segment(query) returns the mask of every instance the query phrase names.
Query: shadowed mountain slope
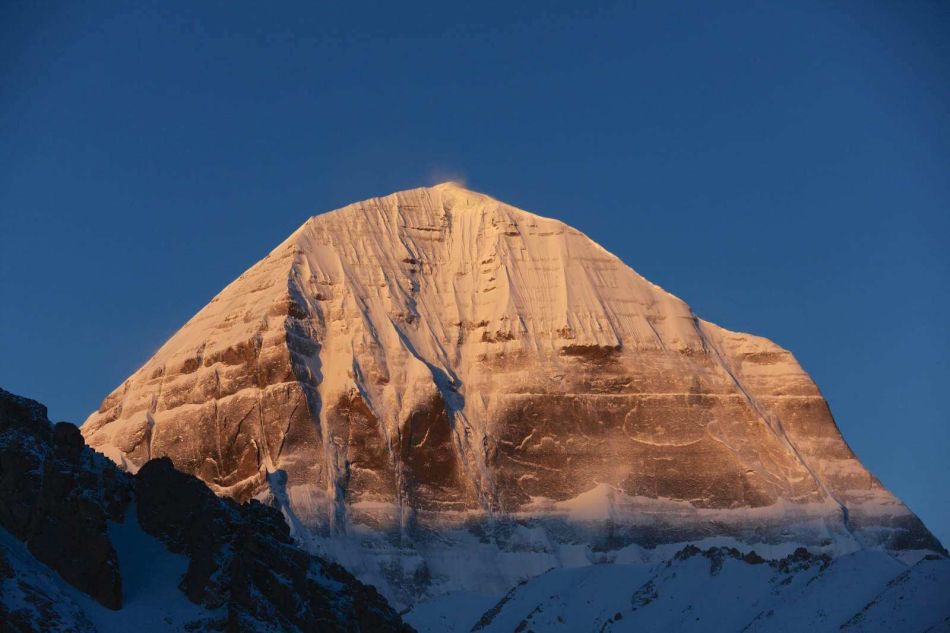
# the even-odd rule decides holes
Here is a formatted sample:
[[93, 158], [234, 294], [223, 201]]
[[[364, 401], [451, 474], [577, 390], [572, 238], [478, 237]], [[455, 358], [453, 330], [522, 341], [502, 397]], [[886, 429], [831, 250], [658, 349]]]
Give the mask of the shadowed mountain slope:
[[362, 584], [339, 566], [308, 554], [295, 546], [280, 512], [255, 501], [244, 505], [219, 498], [198, 479], [175, 470], [167, 457], [146, 463], [134, 477], [122, 472], [111, 462], [86, 447], [76, 426], [63, 422], [51, 425], [41, 404], [0, 390], [0, 631], [262, 631], [409, 631], [377, 591]]

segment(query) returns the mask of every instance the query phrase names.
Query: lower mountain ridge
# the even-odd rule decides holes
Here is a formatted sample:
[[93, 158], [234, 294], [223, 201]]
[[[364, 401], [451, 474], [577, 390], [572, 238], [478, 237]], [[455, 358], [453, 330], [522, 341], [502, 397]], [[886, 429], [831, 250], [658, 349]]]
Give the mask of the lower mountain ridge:
[[569, 631], [610, 632], [674, 631], [703, 633], [710, 631], [766, 633], [898, 632], [902, 633], [950, 631], [950, 561], [940, 555], [928, 555], [913, 564], [906, 564], [879, 550], [863, 550], [842, 556], [814, 555], [802, 548], [779, 560], [766, 560], [754, 553], [742, 553], [733, 548], [687, 546], [660, 564], [616, 564], [552, 570], [516, 586], [497, 602], [477, 593], [459, 594], [416, 606], [405, 618], [422, 633], [489, 633]]
[[200, 480], [175, 470], [169, 458], [154, 459], [131, 477], [85, 445], [77, 427], [64, 421], [52, 426], [42, 404], [0, 390], [0, 632], [9, 632], [227, 631], [232, 632], [412, 631], [376, 590], [362, 584], [340, 566], [304, 552], [293, 543], [281, 513], [256, 501], [242, 505], [216, 496]]
[[312, 218], [210, 301], [104, 401], [81, 428], [87, 443], [132, 474], [162, 455], [221, 495], [280, 507], [297, 542], [313, 553], [338, 561], [401, 608], [443, 595], [473, 590], [502, 595], [518, 582], [551, 569], [607, 562], [660, 562], [688, 543], [732, 546], [778, 560], [802, 546], [834, 557], [873, 548], [911, 557], [943, 548], [914, 514], [862, 465], [843, 438], [820, 391], [791, 353], [765, 338], [729, 331], [698, 318], [686, 303], [642, 277], [583, 233], [556, 220], [538, 216], [450, 182], [359, 202]]

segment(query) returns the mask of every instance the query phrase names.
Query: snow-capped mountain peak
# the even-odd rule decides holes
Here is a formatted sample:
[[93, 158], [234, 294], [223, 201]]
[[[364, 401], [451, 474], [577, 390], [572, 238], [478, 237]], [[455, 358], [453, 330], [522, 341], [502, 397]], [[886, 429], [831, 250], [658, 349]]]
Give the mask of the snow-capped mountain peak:
[[[178, 468], [198, 476], [221, 495], [268, 498], [282, 507], [298, 539], [313, 549], [335, 556], [397, 601], [480, 584], [504, 590], [522, 577], [554, 567], [643, 554], [654, 545], [724, 537], [736, 543], [803, 544], [836, 552], [879, 546], [894, 549], [937, 549], [941, 547], [914, 515], [864, 468], [844, 442], [818, 389], [789, 352], [760, 337], [728, 331], [697, 318], [686, 303], [646, 280], [587, 236], [561, 222], [529, 213], [452, 182], [367, 200], [311, 218], [268, 255], [225, 288], [112, 394], [82, 427], [88, 443], [133, 472], [150, 458], [169, 455]], [[483, 554], [462, 569], [456, 562], [474, 550]]]

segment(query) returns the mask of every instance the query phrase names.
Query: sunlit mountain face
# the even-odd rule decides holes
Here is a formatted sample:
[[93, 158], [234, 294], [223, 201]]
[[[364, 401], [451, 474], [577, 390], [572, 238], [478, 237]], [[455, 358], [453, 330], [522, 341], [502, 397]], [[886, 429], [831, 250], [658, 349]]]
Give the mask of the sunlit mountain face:
[[465, 591], [499, 597], [520, 581], [555, 568], [603, 563], [650, 564], [665, 561], [688, 544], [727, 546], [779, 561], [801, 547], [832, 558], [874, 548], [913, 562], [942, 547], [918, 519], [861, 464], [845, 443], [817, 386], [789, 352], [758, 336], [727, 331], [696, 316], [685, 302], [651, 283], [585, 235], [559, 221], [530, 213], [452, 183], [367, 200], [314, 217], [218, 294], [105, 400], [81, 428], [87, 443], [133, 474], [151, 459], [169, 456], [177, 469], [199, 478], [216, 493], [243, 502], [253, 498], [280, 509], [296, 541], [306, 550], [338, 561], [401, 608]]

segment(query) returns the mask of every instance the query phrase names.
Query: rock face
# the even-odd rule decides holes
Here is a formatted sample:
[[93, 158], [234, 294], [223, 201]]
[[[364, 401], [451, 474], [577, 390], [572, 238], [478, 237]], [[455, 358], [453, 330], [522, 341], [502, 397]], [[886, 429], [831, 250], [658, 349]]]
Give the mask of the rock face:
[[[294, 545], [280, 511], [255, 501], [244, 505], [218, 497], [195, 477], [175, 471], [168, 457], [147, 462], [133, 478], [85, 445], [77, 427], [63, 422], [52, 427], [41, 404], [0, 390], [0, 533], [0, 631], [126, 631], [130, 623], [164, 618], [169, 630], [212, 631], [410, 631], [381, 596], [336, 564], [314, 557]], [[184, 574], [171, 573], [167, 588], [153, 582], [133, 600], [136, 611], [126, 617], [120, 562], [136, 577], [159, 575], [176, 553], [185, 556]], [[70, 597], [67, 585], [80, 590], [108, 609], [99, 609]], [[142, 551], [157, 539], [156, 558], [148, 559]], [[184, 591], [183, 607], [169, 604]]]
[[[372, 199], [311, 218], [276, 249], [230, 284], [103, 402], [81, 429], [88, 443], [133, 473], [152, 457], [165, 456], [221, 494], [244, 500], [255, 497], [279, 502], [299, 539], [346, 561], [390, 593], [415, 581], [442, 589], [516, 580], [520, 574], [492, 568], [461, 581], [452, 557], [426, 536], [437, 530], [446, 548], [462, 541], [445, 535], [457, 529], [502, 552], [521, 549], [518, 529], [540, 525], [547, 536], [526, 546], [549, 557], [535, 562], [539, 571], [565, 562], [561, 545], [584, 540], [590, 553], [724, 535], [751, 542], [793, 540], [813, 546], [850, 549], [881, 544], [893, 549], [940, 549], [940, 545], [913, 514], [865, 469], [845, 443], [819, 390], [789, 352], [760, 337], [726, 331], [695, 316], [687, 304], [646, 280], [584, 235], [561, 222], [529, 213], [450, 183]], [[353, 542], [386, 534], [369, 549]]]

